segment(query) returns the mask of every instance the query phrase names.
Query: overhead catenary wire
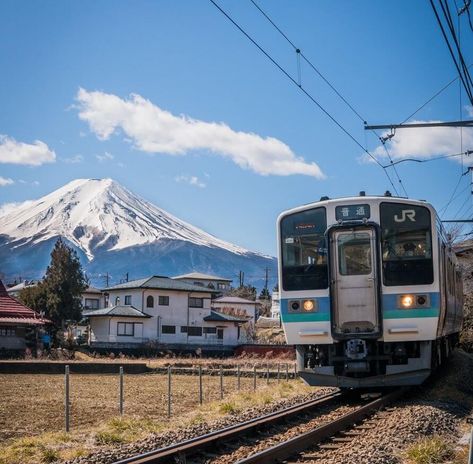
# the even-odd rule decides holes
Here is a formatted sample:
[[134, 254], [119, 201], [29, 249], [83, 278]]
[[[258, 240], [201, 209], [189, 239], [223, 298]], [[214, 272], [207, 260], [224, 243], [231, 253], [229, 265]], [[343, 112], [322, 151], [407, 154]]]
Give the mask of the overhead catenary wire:
[[399, 160], [396, 161], [391, 164], [395, 165], [400, 164], [405, 162], [409, 162], [424, 163], [455, 157], [466, 156], [473, 154], [473, 150], [467, 150], [467, 151], [459, 153], [446, 155], [441, 155], [436, 157], [420, 159], [418, 158], [406, 158]]
[[467, 94], [471, 104], [473, 105], [473, 97], [470, 86], [466, 82], [456, 58], [451, 46], [450, 42], [447, 36], [446, 32], [439, 15], [436, 7], [433, 0], [429, 0], [434, 13], [442, 33], [442, 35], [445, 41], [453, 61], [458, 72], [460, 78], [463, 84], [464, 89]]
[[[287, 35], [258, 4], [255, 0], [250, 0], [251, 2], [258, 10], [291, 46], [296, 51], [298, 68], [299, 82], [300, 84], [300, 56], [308, 65], [332, 90], [365, 125], [367, 124], [366, 120], [341, 93], [326, 77]], [[390, 165], [383, 167], [386, 169], [392, 166], [400, 186], [407, 198], [408, 194], [404, 186], [401, 178], [394, 164], [390, 153], [385, 144], [385, 141], [374, 129], [373, 132], [382, 143], [382, 144], [390, 162]], [[393, 186], [397, 194], [396, 188]], [[366, 142], [365, 144], [365, 151], [366, 149]]]
[[274, 58], [247, 32], [214, 0], [209, 0], [233, 25], [271, 61], [292, 83], [298, 87], [309, 100], [314, 104], [335, 124], [365, 153], [377, 164], [382, 168], [392, 187], [398, 196], [400, 196], [389, 174], [380, 161], [366, 148], [326, 109], [318, 102], [314, 96], [310, 93], [292, 77], [286, 69]]

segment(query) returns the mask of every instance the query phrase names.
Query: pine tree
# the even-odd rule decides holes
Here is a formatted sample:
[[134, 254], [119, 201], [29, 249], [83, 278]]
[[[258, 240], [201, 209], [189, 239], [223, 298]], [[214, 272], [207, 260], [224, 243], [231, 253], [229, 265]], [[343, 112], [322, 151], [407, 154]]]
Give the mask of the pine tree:
[[44, 288], [46, 296], [46, 317], [53, 321], [57, 327], [65, 328], [65, 322], [69, 320], [74, 321], [79, 321], [81, 317], [82, 306], [81, 301], [81, 294], [86, 290], [88, 283], [86, 278], [82, 270], [80, 262], [76, 252], [65, 244], [62, 239], [58, 239], [51, 254], [51, 262], [47, 269], [45, 277], [41, 284]]

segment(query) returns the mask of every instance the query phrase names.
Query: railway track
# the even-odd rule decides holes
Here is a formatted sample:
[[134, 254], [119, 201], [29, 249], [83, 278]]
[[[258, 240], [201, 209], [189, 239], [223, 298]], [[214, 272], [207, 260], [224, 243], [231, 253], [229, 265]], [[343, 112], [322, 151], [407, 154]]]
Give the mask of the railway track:
[[350, 411], [342, 414], [334, 420], [319, 426], [311, 426], [310, 417], [307, 421], [310, 430], [275, 445], [253, 454], [240, 460], [232, 455], [232, 447], [246, 440], [254, 440], [259, 433], [272, 434], [274, 429], [274, 440], [271, 436], [269, 442], [279, 442], [278, 435], [283, 435], [284, 431], [279, 430], [278, 426], [286, 430], [301, 422], [306, 423], [305, 418], [315, 410], [320, 411], [333, 405], [328, 411], [346, 408], [346, 397], [339, 391], [263, 416], [172, 445], [115, 462], [115, 464], [152, 464], [170, 462], [178, 463], [219, 461], [224, 462], [238, 462], [242, 464], [259, 463], [271, 463], [281, 460], [286, 460], [292, 456], [296, 457], [296, 462], [300, 453], [329, 438], [353, 426], [399, 397], [404, 391], [399, 390], [383, 396], [359, 407], [352, 407]]

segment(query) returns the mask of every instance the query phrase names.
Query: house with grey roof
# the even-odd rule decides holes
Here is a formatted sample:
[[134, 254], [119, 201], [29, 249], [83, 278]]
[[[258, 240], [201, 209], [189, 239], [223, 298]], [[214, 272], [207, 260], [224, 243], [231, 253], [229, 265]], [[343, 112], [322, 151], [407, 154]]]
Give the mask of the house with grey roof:
[[193, 284], [194, 285], [205, 287], [216, 290], [222, 294], [226, 294], [231, 288], [232, 279], [196, 272], [190, 273], [173, 277], [175, 279]]
[[221, 345], [232, 346], [246, 342], [245, 331], [241, 328], [249, 322], [247, 318], [219, 312], [211, 307], [211, 299], [219, 291], [177, 279], [161, 276], [153, 276], [128, 282], [102, 289], [108, 296], [108, 303], [107, 307], [91, 311], [84, 311], [84, 316], [90, 320], [89, 342], [91, 347], [116, 348], [129, 348], [151, 343], [168, 347], [176, 346]]

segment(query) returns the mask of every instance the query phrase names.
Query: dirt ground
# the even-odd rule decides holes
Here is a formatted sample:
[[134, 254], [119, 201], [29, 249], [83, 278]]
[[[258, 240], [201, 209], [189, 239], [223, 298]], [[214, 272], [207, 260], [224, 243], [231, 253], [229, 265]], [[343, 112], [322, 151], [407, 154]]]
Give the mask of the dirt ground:
[[[13, 374], [0, 376], [0, 441], [10, 438], [38, 435], [43, 432], [54, 432], [64, 430], [64, 375], [41, 375]], [[87, 429], [118, 415], [119, 407], [119, 379], [117, 375], [90, 375], [70, 374], [71, 430]], [[165, 419], [167, 415], [167, 376], [159, 374], [144, 374], [140, 375], [124, 375], [124, 408], [126, 416], [143, 417], [151, 419]], [[174, 375], [172, 379], [172, 413], [177, 416], [187, 412], [199, 404], [199, 389], [198, 376]], [[203, 379], [204, 403], [220, 399], [220, 378], [216, 375], [205, 375]], [[224, 395], [237, 391], [237, 378], [232, 376], [223, 376]], [[241, 391], [253, 391], [253, 378], [241, 377]], [[257, 382], [258, 387], [266, 387], [266, 380], [258, 377]], [[277, 384], [277, 379], [270, 379], [271, 384]]]

